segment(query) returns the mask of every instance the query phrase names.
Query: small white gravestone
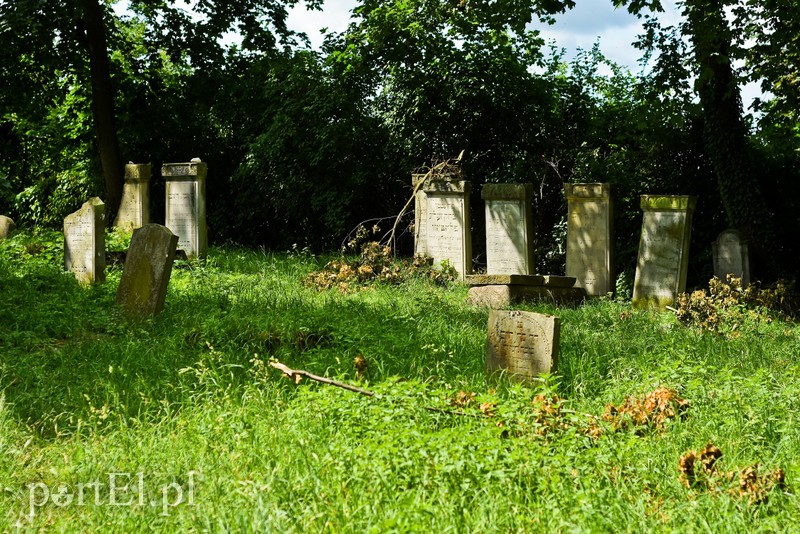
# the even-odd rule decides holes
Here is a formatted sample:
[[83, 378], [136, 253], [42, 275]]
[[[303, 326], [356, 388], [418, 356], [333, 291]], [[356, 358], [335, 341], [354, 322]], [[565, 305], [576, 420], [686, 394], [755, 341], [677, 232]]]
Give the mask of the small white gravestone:
[[729, 274], [741, 279], [743, 288], [750, 284], [750, 275], [748, 243], [742, 240], [740, 233], [736, 230], [730, 229], [724, 231], [719, 235], [717, 240], [712, 244], [713, 256], [713, 263], [715, 276], [721, 280], [726, 281]]
[[437, 265], [446, 260], [453, 266], [461, 278], [470, 273], [472, 256], [471, 241], [470, 199], [471, 185], [469, 181], [433, 181], [424, 185], [427, 198], [426, 229], [426, 237], [428, 253]]
[[531, 380], [545, 373], [557, 372], [560, 337], [560, 323], [557, 317], [532, 312], [491, 310], [489, 313], [486, 364], [487, 373], [505, 371], [513, 378], [524, 380]]
[[487, 261], [487, 273], [491, 275], [500, 274], [515, 274], [528, 275], [534, 272], [532, 240], [533, 236], [533, 219], [532, 208], [533, 184], [485, 184], [481, 192], [485, 204]]
[[589, 296], [601, 296], [613, 291], [612, 242], [612, 208], [609, 183], [583, 183], [581, 184], [565, 184], [565, 192], [568, 202], [566, 261], [566, 275], [576, 278], [578, 286], [583, 287]]
[[673, 305], [679, 294], [685, 291], [688, 262], [692, 217], [696, 204], [696, 198], [688, 196], [671, 196], [641, 195], [641, 207], [644, 213], [634, 285], [632, 302], [635, 307], [655, 307], [662, 308]]
[[428, 184], [433, 181], [443, 181], [447, 182], [458, 181], [454, 174], [439, 174], [435, 176], [428, 174], [416, 173], [412, 175], [412, 188], [414, 192], [414, 256], [430, 256], [427, 245], [427, 207], [428, 203], [425, 189]]
[[16, 228], [15, 222], [9, 217], [4, 215], [0, 215], [0, 241], [6, 239], [13, 233]]
[[72, 272], [80, 283], [85, 285], [105, 281], [105, 241], [104, 204], [97, 196], [84, 203], [79, 210], [67, 216], [64, 220], [63, 228], [64, 236], [64, 253], [65, 269]]
[[205, 258], [207, 248], [206, 201], [206, 187], [207, 165], [196, 158], [188, 163], [163, 164], [161, 171], [166, 183], [166, 209], [165, 226], [178, 236], [178, 248], [185, 251], [187, 258], [192, 259]]
[[114, 222], [114, 226], [126, 232], [131, 232], [135, 229], [141, 227], [150, 222], [149, 201], [149, 185], [151, 174], [151, 164], [136, 164], [130, 163], [125, 166], [125, 180], [120, 207]]

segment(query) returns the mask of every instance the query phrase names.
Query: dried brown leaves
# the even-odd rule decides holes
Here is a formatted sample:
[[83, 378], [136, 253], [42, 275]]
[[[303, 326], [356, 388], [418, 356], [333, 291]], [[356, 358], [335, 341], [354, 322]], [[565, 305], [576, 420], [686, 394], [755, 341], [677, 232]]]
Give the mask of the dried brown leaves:
[[[679, 396], [676, 390], [662, 386], [642, 396], [626, 398], [621, 405], [608, 404], [602, 417], [603, 421], [610, 423], [615, 431], [633, 427], [637, 428], [652, 427], [661, 430], [667, 421], [684, 415], [690, 403]], [[590, 430], [590, 435], [598, 435], [599, 429], [593, 426]]]

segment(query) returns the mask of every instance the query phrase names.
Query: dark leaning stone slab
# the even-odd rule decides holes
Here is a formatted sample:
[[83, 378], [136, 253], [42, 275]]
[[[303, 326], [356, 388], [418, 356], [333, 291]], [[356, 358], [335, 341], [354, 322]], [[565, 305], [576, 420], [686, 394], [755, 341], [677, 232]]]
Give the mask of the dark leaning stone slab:
[[466, 277], [466, 283], [471, 286], [493, 286], [497, 285], [542, 286], [545, 282], [545, 277], [540, 275], [471, 275]]
[[544, 275], [544, 284], [546, 287], [571, 288], [575, 285], [576, 279], [575, 277], [560, 276], [552, 275]]

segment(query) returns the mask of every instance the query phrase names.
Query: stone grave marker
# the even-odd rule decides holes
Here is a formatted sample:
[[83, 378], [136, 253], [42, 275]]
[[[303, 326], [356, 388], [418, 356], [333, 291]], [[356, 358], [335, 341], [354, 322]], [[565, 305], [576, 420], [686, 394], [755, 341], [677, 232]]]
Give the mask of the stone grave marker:
[[696, 198], [688, 196], [671, 196], [641, 195], [641, 207], [644, 212], [632, 301], [634, 307], [655, 307], [662, 308], [673, 305], [679, 293], [685, 291], [691, 230], [692, 217], [696, 204]]
[[612, 206], [610, 192], [610, 184], [606, 183], [565, 184], [565, 192], [568, 202], [566, 261], [566, 275], [577, 279], [577, 285], [585, 288], [589, 296], [602, 296], [614, 290], [612, 259]]
[[469, 181], [433, 181], [424, 185], [427, 198], [426, 237], [428, 253], [434, 260], [434, 265], [438, 265], [446, 259], [455, 269], [461, 278], [470, 273], [472, 260], [471, 239], [470, 199], [471, 185]]
[[166, 183], [166, 213], [165, 226], [178, 236], [178, 248], [184, 251], [188, 259], [205, 258], [207, 248], [206, 205], [206, 187], [207, 165], [196, 158], [188, 163], [182, 163], [164, 164], [161, 171]]
[[503, 370], [513, 378], [520, 380], [531, 380], [545, 373], [555, 373], [557, 369], [560, 335], [559, 318], [532, 312], [492, 310], [489, 312], [486, 367], [488, 374]]
[[434, 176], [428, 174], [418, 173], [412, 174], [412, 187], [415, 192], [414, 197], [414, 255], [430, 256], [427, 245], [427, 195], [425, 191], [426, 186], [433, 181], [443, 181], [448, 182], [457, 181], [455, 175], [447, 173]]
[[82, 205], [80, 209], [66, 217], [63, 224], [64, 242], [64, 255], [65, 269], [72, 272], [80, 283], [85, 285], [105, 281], [105, 223], [104, 216], [105, 204], [97, 197], [93, 197]]
[[177, 247], [178, 237], [167, 228], [157, 224], [148, 224], [134, 230], [115, 301], [130, 315], [137, 316], [156, 315], [162, 311]]
[[4, 215], [0, 215], [0, 240], [4, 240], [10, 236], [16, 228], [15, 222], [9, 217]]
[[487, 184], [482, 187], [481, 195], [485, 202], [487, 271], [490, 275], [499, 274], [515, 274], [528, 275], [534, 272], [532, 240], [533, 236], [533, 219], [532, 208], [533, 184]]
[[742, 240], [741, 236], [737, 230], [730, 229], [724, 231], [719, 235], [717, 240], [712, 244], [714, 273], [716, 277], [723, 281], [727, 281], [727, 275], [730, 274], [742, 280], [742, 286], [745, 287], [750, 284], [750, 275], [748, 243]]
[[149, 203], [149, 185], [151, 174], [151, 166], [147, 164], [135, 164], [131, 162], [125, 166], [125, 180], [120, 207], [115, 220], [114, 226], [126, 232], [130, 232], [150, 222]]

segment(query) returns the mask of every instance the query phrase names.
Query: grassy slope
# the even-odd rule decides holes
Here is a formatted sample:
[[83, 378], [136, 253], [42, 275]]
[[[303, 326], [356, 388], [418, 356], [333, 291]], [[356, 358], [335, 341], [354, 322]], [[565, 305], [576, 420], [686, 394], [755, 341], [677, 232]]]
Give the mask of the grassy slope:
[[[562, 318], [560, 374], [537, 390], [488, 381], [482, 370], [487, 312], [464, 305], [465, 287], [440, 288], [422, 281], [343, 294], [302, 288], [298, 280], [318, 265], [313, 258], [214, 248], [205, 267], [179, 266], [174, 272], [163, 315], [137, 324], [119, 316], [112, 305], [121, 270], [110, 268], [106, 284], [83, 290], [61, 268], [58, 242], [22, 234], [0, 245], [0, 385], [5, 401], [0, 407], [0, 529], [137, 530], [414, 531], [712, 531], [792, 529], [800, 520], [796, 487], [800, 479], [798, 327], [781, 323], [744, 325], [740, 338], [728, 339], [683, 328], [670, 316], [631, 311], [625, 303], [602, 301], [577, 309], [533, 308]], [[764, 470], [785, 469], [788, 489], [771, 493], [767, 502], [755, 505], [726, 491], [688, 490], [678, 481], [678, 457], [711, 441], [725, 453], [719, 464], [731, 472], [759, 462]], [[608, 432], [595, 441], [584, 434], [585, 413], [601, 415], [606, 404], [662, 386], [676, 387], [691, 403], [686, 419], [671, 421], [664, 430]], [[99, 504], [44, 505], [29, 519], [29, 484], [43, 482], [51, 489], [99, 480], [108, 484], [108, 472], [144, 473], [146, 505], [109, 506], [107, 490]], [[357, 383], [351, 360], [360, 353], [369, 361], [366, 386], [379, 394], [371, 399], [331, 387], [288, 381], [264, 365], [271, 356], [291, 366]], [[530, 399], [547, 389], [565, 398], [566, 429], [537, 435]], [[498, 403], [493, 418], [455, 416], [425, 409], [444, 407], [459, 390], [478, 392], [477, 401]], [[196, 471], [195, 503], [162, 509], [161, 487], [173, 481], [188, 489], [190, 471]]]

